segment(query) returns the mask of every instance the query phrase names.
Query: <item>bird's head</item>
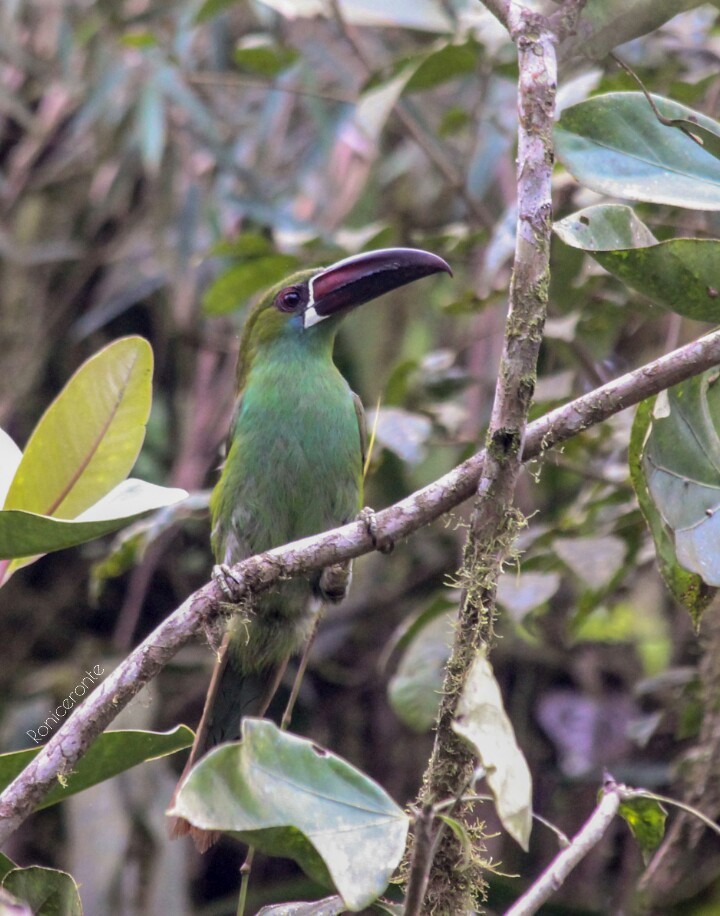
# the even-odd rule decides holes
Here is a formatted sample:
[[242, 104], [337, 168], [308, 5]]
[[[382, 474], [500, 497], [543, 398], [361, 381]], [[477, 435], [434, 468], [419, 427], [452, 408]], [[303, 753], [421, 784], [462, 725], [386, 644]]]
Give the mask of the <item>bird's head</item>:
[[319, 338], [331, 341], [340, 320], [355, 308], [392, 290], [426, 276], [440, 272], [452, 273], [447, 263], [437, 255], [418, 249], [392, 248], [366, 252], [343, 259], [328, 267], [300, 271], [269, 290], [253, 309], [243, 331], [238, 372], [240, 382], [257, 352], [285, 335], [293, 335], [310, 342]]

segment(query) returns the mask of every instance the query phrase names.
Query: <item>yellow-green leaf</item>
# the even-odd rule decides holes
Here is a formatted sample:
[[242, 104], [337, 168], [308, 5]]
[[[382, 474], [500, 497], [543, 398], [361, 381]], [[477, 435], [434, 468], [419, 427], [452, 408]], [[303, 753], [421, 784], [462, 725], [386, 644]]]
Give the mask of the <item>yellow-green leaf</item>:
[[153, 360], [151, 346], [141, 337], [127, 337], [114, 342], [89, 359], [80, 367], [45, 413], [32, 434], [9, 489], [4, 508], [67, 519], [72, 519], [90, 507], [126, 477], [134, 464], [143, 442], [150, 409]]

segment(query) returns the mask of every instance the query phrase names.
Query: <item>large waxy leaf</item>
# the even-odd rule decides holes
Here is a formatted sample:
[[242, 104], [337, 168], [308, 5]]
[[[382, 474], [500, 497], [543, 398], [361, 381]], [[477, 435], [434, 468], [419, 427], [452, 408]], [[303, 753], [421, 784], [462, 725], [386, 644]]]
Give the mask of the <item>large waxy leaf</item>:
[[697, 574], [710, 586], [720, 586], [720, 407], [720, 370], [713, 369], [659, 394], [655, 400], [642, 454], [642, 467], [648, 492], [658, 513], [674, 535], [677, 560], [683, 567]]
[[0, 559], [31, 557], [78, 545], [113, 532], [148, 512], [172, 505], [186, 498], [186, 491], [176, 488], [167, 488], [130, 478], [121, 483], [89, 509], [75, 519], [60, 519], [17, 510], [0, 510]]
[[114, 342], [89, 359], [80, 367], [42, 417], [29, 440], [8, 492], [3, 508], [72, 519], [90, 507], [128, 476], [141, 448], [151, 404], [152, 351], [148, 342], [139, 337], [128, 337]]
[[654, 398], [641, 403], [637, 409], [632, 429], [629, 450], [629, 464], [631, 480], [637, 496], [639, 505], [652, 534], [661, 575], [676, 600], [688, 609], [696, 626], [700, 623], [702, 613], [714, 596], [715, 590], [706, 586], [700, 576], [685, 569], [678, 562], [672, 532], [665, 524], [649, 492], [643, 468], [643, 449], [651, 426]]
[[313, 879], [336, 888], [350, 911], [364, 909], [383, 892], [402, 856], [408, 827], [407, 816], [378, 785], [342, 759], [304, 739], [279, 730], [271, 721], [245, 718], [242, 725], [242, 741], [217, 748], [200, 761], [183, 784], [170, 815], [181, 816], [199, 828], [236, 833], [239, 838], [269, 854], [293, 858]]
[[505, 711], [500, 690], [489, 661], [484, 654], [479, 654], [473, 663], [457, 708], [453, 729], [470, 743], [477, 754], [486, 772], [486, 780], [495, 800], [498, 815], [507, 832], [527, 851], [532, 823], [532, 778], [526, 761], [517, 743], [512, 725]]
[[720, 240], [681, 238], [659, 242], [629, 207], [618, 205], [599, 205], [585, 209], [556, 223], [554, 227], [556, 233], [566, 244], [586, 251], [607, 270], [630, 287], [662, 306], [693, 319], [714, 322], [720, 320]]
[[72, 876], [65, 872], [36, 866], [25, 868], [16, 868], [9, 872], [3, 880], [2, 888], [21, 901], [28, 904], [33, 916], [82, 916], [83, 912], [77, 885]]
[[[73, 772], [60, 783], [53, 787], [38, 806], [38, 810], [51, 806], [81, 791], [113, 777], [141, 763], [171, 754], [190, 746], [193, 740], [193, 732], [182, 724], [169, 732], [160, 733], [148, 731], [128, 730], [106, 732], [95, 741], [88, 751], [77, 763]], [[38, 746], [24, 750], [0, 755], [0, 791], [9, 785], [40, 751], [42, 747]], [[52, 727], [58, 728], [63, 719], [57, 716], [59, 722]], [[84, 694], [84, 687], [82, 696], [78, 693], [78, 704]], [[61, 704], [58, 709], [65, 708], [66, 714], [69, 710]], [[32, 734], [29, 739], [34, 740]]]
[[[720, 161], [676, 127], [667, 126], [659, 122], [642, 92], [627, 92], [597, 96], [566, 109], [555, 128], [555, 139], [558, 158], [580, 183], [598, 192], [624, 198], [666, 204], [694, 209], [720, 210]], [[652, 97], [665, 118], [689, 120], [715, 135], [720, 135], [720, 125], [706, 116], [668, 99]]]

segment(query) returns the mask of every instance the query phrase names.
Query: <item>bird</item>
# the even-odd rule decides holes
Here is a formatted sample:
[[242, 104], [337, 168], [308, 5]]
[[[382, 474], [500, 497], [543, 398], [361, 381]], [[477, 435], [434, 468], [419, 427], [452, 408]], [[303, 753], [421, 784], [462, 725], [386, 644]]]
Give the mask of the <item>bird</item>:
[[[254, 554], [340, 526], [357, 518], [362, 505], [366, 434], [362, 404], [332, 360], [334, 343], [341, 321], [354, 309], [392, 290], [432, 274], [452, 271], [443, 258], [421, 249], [391, 248], [359, 253], [326, 267], [299, 271], [266, 292], [249, 313], [241, 334], [237, 372], [237, 396], [230, 428], [225, 462], [210, 500], [211, 544], [217, 565], [213, 572], [224, 592], [232, 594], [231, 565]], [[351, 580], [351, 562], [345, 561], [303, 577], [287, 579], [253, 597], [250, 612], [231, 616], [222, 639], [204, 708], [191, 753], [175, 794], [194, 765], [215, 745], [239, 738], [242, 715], [264, 715], [289, 658], [305, 646], [314, 628], [318, 608], [324, 602], [337, 603], [345, 597]], [[199, 850], [204, 852], [218, 837], [175, 818], [170, 835], [191, 834]]]

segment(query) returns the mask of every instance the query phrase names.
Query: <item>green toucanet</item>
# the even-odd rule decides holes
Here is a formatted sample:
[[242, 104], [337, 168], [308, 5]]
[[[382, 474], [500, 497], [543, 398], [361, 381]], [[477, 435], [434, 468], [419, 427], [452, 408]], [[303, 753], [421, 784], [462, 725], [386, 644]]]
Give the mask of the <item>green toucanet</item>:
[[[362, 501], [364, 422], [362, 405], [332, 361], [333, 344], [341, 320], [351, 310], [391, 290], [428, 275], [451, 269], [439, 256], [421, 250], [397, 248], [368, 252], [342, 260], [328, 268], [301, 271], [267, 292], [250, 313], [241, 337], [237, 375], [238, 393], [223, 470], [211, 498], [212, 544], [217, 564], [230, 565], [252, 555], [344, 524], [356, 517]], [[350, 581], [350, 564], [344, 562], [308, 576], [286, 580], [255, 596], [250, 614], [231, 619], [221, 647], [197, 735], [184, 776], [199, 758], [220, 742], [238, 739], [242, 714], [263, 714], [288, 658], [303, 647], [313, 628], [316, 610], [320, 601], [338, 602], [344, 598]], [[209, 846], [211, 835], [191, 830], [200, 848]], [[176, 835], [190, 831], [189, 825], [179, 820], [174, 829]]]

